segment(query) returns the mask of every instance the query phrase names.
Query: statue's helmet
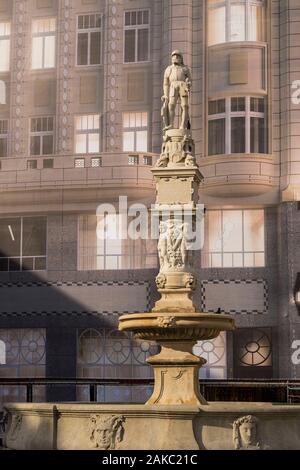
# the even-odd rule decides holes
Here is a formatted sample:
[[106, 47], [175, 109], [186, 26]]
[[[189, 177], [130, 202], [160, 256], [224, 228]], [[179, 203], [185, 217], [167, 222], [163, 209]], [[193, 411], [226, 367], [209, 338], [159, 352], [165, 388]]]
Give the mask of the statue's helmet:
[[175, 55], [176, 55], [180, 56], [183, 61], [183, 55], [181, 51], [179, 50], [174, 50], [171, 55], [173, 57]]

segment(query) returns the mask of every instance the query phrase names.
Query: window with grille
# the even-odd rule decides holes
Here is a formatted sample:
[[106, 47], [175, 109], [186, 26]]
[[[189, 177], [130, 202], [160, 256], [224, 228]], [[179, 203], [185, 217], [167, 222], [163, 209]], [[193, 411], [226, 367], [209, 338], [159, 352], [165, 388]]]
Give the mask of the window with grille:
[[37, 19], [33, 20], [32, 27], [32, 69], [46, 69], [55, 67], [55, 57], [56, 49], [55, 45], [56, 41], [56, 18], [46, 18], [44, 19]]
[[80, 66], [84, 65], [88, 66], [93, 65], [97, 65], [101, 64], [102, 60], [101, 48], [102, 46], [102, 16], [99, 14], [90, 14], [88, 15], [79, 15], [77, 19], [77, 65]]
[[124, 15], [124, 63], [144, 62], [149, 60], [149, 47], [150, 17], [149, 10], [139, 10], [135, 11], [126, 11]]
[[30, 155], [38, 156], [43, 155], [50, 155], [54, 153], [54, 118], [51, 116], [47, 116], [45, 117], [41, 117], [31, 118], [30, 129]]

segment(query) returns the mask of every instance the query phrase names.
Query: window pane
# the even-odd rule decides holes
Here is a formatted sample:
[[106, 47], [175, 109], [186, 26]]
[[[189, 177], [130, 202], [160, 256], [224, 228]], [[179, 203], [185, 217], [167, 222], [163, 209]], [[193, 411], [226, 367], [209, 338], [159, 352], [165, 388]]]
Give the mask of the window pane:
[[77, 54], [77, 65], [87, 65], [88, 53], [88, 33], [81, 33], [79, 34], [78, 35]]
[[127, 62], [135, 62], [135, 30], [125, 30], [125, 54], [124, 61]]
[[99, 32], [92, 32], [90, 36], [91, 43], [90, 44], [90, 63], [91, 65], [100, 64], [101, 60], [101, 33]]
[[21, 219], [11, 219], [0, 219], [0, 257], [16, 256], [20, 256], [20, 247], [21, 225]]
[[250, 102], [250, 110], [254, 112], [264, 113], [265, 111], [265, 99], [263, 98], [255, 98], [251, 97]]
[[44, 67], [47, 68], [51, 68], [55, 66], [55, 40], [56, 40], [55, 36], [48, 36], [44, 38], [45, 40], [44, 60]]
[[209, 155], [225, 154], [225, 119], [220, 119], [214, 120], [209, 121], [208, 126], [208, 151]]
[[242, 252], [243, 248], [243, 230], [242, 226], [243, 220], [242, 215], [242, 211], [235, 210], [231, 211], [227, 210], [223, 212], [223, 225], [222, 229], [223, 243], [223, 252]]
[[124, 128], [128, 128], [129, 126], [129, 120], [130, 118], [129, 113], [124, 113], [123, 116], [123, 126]]
[[213, 252], [222, 252], [222, 222], [221, 211], [208, 211], [205, 219], [205, 223], [208, 230], [207, 229], [205, 240], [206, 251]]
[[147, 152], [148, 150], [148, 143], [147, 141], [148, 135], [147, 131], [137, 131], [136, 134], [136, 151], [143, 152]]
[[92, 133], [88, 134], [88, 153], [95, 153], [99, 152], [99, 133]]
[[7, 155], [7, 138], [0, 138], [0, 158], [2, 157], [6, 157]]
[[212, 45], [226, 42], [226, 17], [225, 6], [209, 9], [209, 13], [208, 22], [209, 20], [208, 29], [208, 46]]
[[243, 97], [235, 97], [231, 98], [231, 111], [234, 112], [238, 112], [245, 111], [245, 98]]
[[134, 151], [134, 132], [123, 132], [123, 151]]
[[39, 218], [35, 217], [29, 218], [25, 217], [23, 220], [23, 238], [22, 242], [23, 246], [23, 256], [41, 256], [46, 255], [46, 218], [44, 217]]
[[245, 13], [245, 5], [236, 5], [232, 4], [231, 7], [231, 24], [230, 41], [243, 41], [246, 39], [245, 30], [245, 22], [246, 18]]
[[148, 59], [148, 37], [149, 39], [148, 29], [138, 29], [138, 56], [137, 60], [140, 61], [147, 61]]
[[209, 115], [220, 114], [225, 113], [225, 100], [223, 99], [219, 100], [215, 100], [209, 101], [208, 106], [208, 113]]
[[53, 154], [53, 135], [44, 135], [43, 138], [43, 145], [42, 154], [44, 155], [48, 155]]
[[30, 154], [33, 155], [39, 155], [41, 154], [41, 150], [40, 141], [41, 137], [39, 136], [31, 136], [30, 141]]
[[245, 118], [243, 117], [232, 117], [231, 120], [231, 153], [244, 153], [245, 151]]
[[255, 252], [259, 251], [264, 252], [264, 210], [245, 210], [244, 213], [244, 248], [246, 252]]
[[1, 39], [0, 42], [0, 71], [7, 71], [9, 70], [10, 52], [10, 40], [8, 39]]
[[86, 143], [86, 134], [80, 134], [76, 135], [76, 141], [75, 150], [77, 154], [81, 153], [85, 153], [87, 152]]
[[262, 41], [264, 40], [263, 33], [263, 7], [261, 6], [255, 5], [251, 5], [250, 8], [249, 29], [249, 38], [247, 38], [251, 41]]
[[39, 37], [36, 37], [32, 39], [32, 68], [35, 69], [39, 69], [43, 67], [43, 60], [42, 62], [43, 56], [43, 38]]
[[267, 144], [266, 146], [267, 141], [266, 137], [267, 133], [267, 130], [265, 126], [265, 118], [251, 117], [251, 133], [250, 137], [251, 141], [251, 150], [250, 148], [251, 153], [267, 153]]

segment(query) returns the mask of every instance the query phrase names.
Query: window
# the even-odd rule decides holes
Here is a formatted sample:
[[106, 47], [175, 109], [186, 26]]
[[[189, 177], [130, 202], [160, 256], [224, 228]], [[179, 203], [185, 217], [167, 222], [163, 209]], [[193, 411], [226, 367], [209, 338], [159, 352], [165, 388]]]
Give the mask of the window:
[[36, 118], [31, 118], [30, 139], [30, 155], [49, 155], [53, 154], [54, 128], [54, 117], [38, 117]]
[[37, 169], [37, 160], [28, 160], [27, 163], [27, 169]]
[[139, 157], [134, 155], [132, 156], [128, 156], [128, 165], [133, 166], [135, 166], [139, 164]]
[[45, 217], [23, 217], [21, 218], [8, 218], [0, 219], [0, 271], [13, 271], [36, 270], [46, 270], [46, 227], [47, 223]]
[[39, 19], [33, 20], [32, 29], [32, 69], [44, 69], [51, 68], [55, 67], [55, 52], [56, 30], [56, 18], [47, 18], [45, 19]]
[[264, 26], [264, 12], [265, 2], [261, 0], [208, 0], [208, 44], [209, 46], [226, 42], [235, 41], [265, 41]]
[[6, 85], [5, 81], [1, 80], [0, 81], [0, 105], [5, 105], [7, 104], [6, 93]]
[[96, 157], [98, 158], [92, 158], [91, 161], [91, 167], [93, 168], [97, 167], [101, 167], [102, 165], [102, 158], [100, 157]]
[[8, 120], [0, 120], [0, 158], [2, 157], [6, 157], [7, 155], [8, 134]]
[[210, 101], [208, 105], [208, 154], [211, 155], [241, 153], [268, 153], [267, 136], [266, 110], [266, 98], [238, 97], [222, 99]]
[[11, 26], [9, 22], [0, 22], [0, 72], [2, 72], [9, 71], [10, 67], [10, 38]]
[[75, 117], [75, 130], [76, 134], [75, 139], [75, 152], [78, 154], [95, 153], [99, 152], [100, 148], [100, 115], [83, 115]]
[[83, 158], [78, 158], [76, 159], [75, 159], [74, 163], [74, 167], [77, 168], [84, 168], [85, 166], [85, 159]]
[[200, 368], [199, 372], [199, 377], [203, 379], [227, 379], [227, 365], [226, 342], [226, 332], [221, 332], [217, 338], [210, 340], [198, 341], [193, 349], [193, 353], [198, 356], [203, 358], [207, 361], [205, 365]]
[[43, 168], [46, 169], [50, 169], [54, 167], [54, 160], [52, 159], [44, 159], [43, 162]]
[[134, 151], [139, 152], [148, 152], [148, 116], [147, 112], [127, 112], [123, 114], [123, 151], [127, 151], [130, 152]]
[[92, 14], [90, 15], [82, 15], [78, 16], [77, 21], [77, 65], [97, 65], [101, 64], [101, 56], [102, 34], [102, 18], [100, 14]]
[[[129, 238], [126, 232], [126, 218], [122, 218], [120, 214], [108, 214], [104, 217], [93, 215], [83, 215], [79, 217], [78, 270], [85, 270], [126, 269], [136, 269], [153, 268], [157, 267], [157, 240], [153, 239], [144, 239], [140, 238], [134, 239]], [[128, 226], [131, 220], [127, 220]]]
[[257, 210], [215, 210], [207, 211], [205, 218], [205, 238], [204, 247], [202, 251], [202, 267], [263, 267], [265, 264], [264, 243], [264, 211], [259, 209]]
[[152, 156], [143, 156], [143, 164], [148, 166], [152, 166], [153, 162], [152, 160]]
[[149, 61], [149, 10], [139, 10], [137, 11], [129, 11], [125, 12], [124, 21], [124, 62], [127, 63]]
[[[38, 328], [26, 328], [22, 329], [14, 328], [2, 328], [0, 331], [0, 375], [2, 379], [11, 378], [26, 377], [31, 378], [35, 377], [40, 378], [45, 377], [46, 369], [46, 330]], [[26, 387], [17, 385], [7, 385], [1, 384], [0, 397], [0, 405], [2, 409], [3, 402], [26, 402]], [[45, 386], [34, 387], [33, 394], [34, 401], [46, 401]]]

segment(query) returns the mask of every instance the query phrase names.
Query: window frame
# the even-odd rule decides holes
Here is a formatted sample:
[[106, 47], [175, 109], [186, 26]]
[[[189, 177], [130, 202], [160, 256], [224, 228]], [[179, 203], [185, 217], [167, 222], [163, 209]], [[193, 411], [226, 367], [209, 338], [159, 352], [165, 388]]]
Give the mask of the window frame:
[[[266, 262], [267, 258], [266, 247], [267, 238], [266, 233], [266, 214], [264, 208], [241, 208], [237, 209], [210, 209], [209, 212], [221, 212], [221, 230], [222, 234], [221, 243], [221, 249], [218, 251], [209, 251], [205, 249], [205, 244], [201, 251], [201, 268], [208, 269], [265, 269], [267, 266]], [[234, 252], [224, 251], [224, 241], [223, 237], [224, 231], [223, 219], [225, 211], [234, 211], [242, 213], [242, 232], [241, 236], [242, 240], [242, 250]], [[248, 211], [256, 211], [258, 210], [262, 211], [263, 215], [263, 251], [245, 251], [245, 220], [244, 213]], [[241, 254], [243, 262], [243, 266], [224, 266], [224, 254], [229, 254], [233, 255], [236, 253]], [[255, 255], [256, 254], [263, 254], [264, 258], [264, 262], [262, 266], [248, 265], [245, 266], [245, 255], [246, 253]], [[221, 266], [213, 266], [211, 255], [213, 254], [219, 254], [221, 257]], [[208, 230], [205, 234], [205, 239], [208, 235], [209, 240], [209, 225]], [[204, 263], [207, 258], [208, 263]]]
[[[88, 113], [84, 114], [78, 114], [74, 115], [74, 122], [75, 120], [74, 131], [75, 135], [74, 136], [74, 151], [75, 155], [98, 155], [101, 151], [101, 114], [93, 113]], [[77, 119], [80, 118], [88, 117], [89, 116], [98, 116], [99, 120], [99, 125], [98, 129], [84, 129], [78, 130], [77, 127]], [[98, 150], [94, 152], [90, 152], [89, 149], [89, 141], [88, 136], [91, 134], [96, 134], [97, 132], [99, 137], [98, 146]], [[85, 151], [83, 152], [77, 152], [76, 148], [77, 146], [77, 136], [79, 135], [84, 135], [86, 136], [85, 145]]]
[[[225, 0], [221, 1], [215, 0], [215, 4], [207, 4], [207, 15], [209, 16], [211, 10], [216, 9], [221, 7], [225, 7], [225, 42], [220, 42], [209, 44], [209, 36], [207, 33], [207, 43], [208, 47], [219, 46], [217, 45], [228, 43], [249, 42], [253, 42], [266, 43], [266, 12], [267, 4], [266, 0]], [[241, 40], [231, 40], [231, 9], [232, 5], [245, 5], [245, 39]], [[250, 14], [252, 6], [261, 6], [262, 8], [262, 40], [258, 39], [250, 39], [250, 22], [251, 14]], [[207, 23], [209, 25], [209, 17]]]
[[[32, 23], [31, 48], [31, 71], [46, 70], [52, 70], [56, 68], [57, 60], [56, 56], [57, 52], [57, 19], [54, 15], [50, 17], [46, 17], [36, 18], [32, 19]], [[54, 44], [55, 45], [54, 52], [54, 65], [50, 67], [45, 67], [45, 56], [46, 58], [45, 49], [45, 37], [55, 37]], [[42, 45], [42, 67], [33, 67], [33, 42], [34, 38], [43, 38]], [[50, 31], [35, 33], [33, 32], [34, 26], [34, 22], [42, 20], [55, 20], [55, 31]]]
[[[9, 135], [9, 119], [3, 118], [5, 119], [0, 119], [0, 140], [6, 140], [6, 155], [4, 156], [0, 156], [0, 158], [6, 158], [8, 157], [8, 153]], [[6, 122], [7, 126], [6, 127], [6, 133], [2, 133], [1, 130], [2, 125], [1, 127], [2, 122]]]
[[9, 25], [9, 34], [0, 35], [0, 41], [4, 40], [5, 41], [9, 40], [9, 45], [8, 62], [8, 68], [4, 70], [1, 70], [0, 68], [0, 73], [5, 73], [10, 71], [11, 69], [11, 25], [11, 21], [7, 21], [3, 20], [4, 21], [0, 21], [0, 25], [2, 24]]
[[[48, 267], [48, 226], [48, 219], [46, 215], [40, 215], [36, 216], [28, 215], [30, 216], [4, 217], [0, 218], [1, 221], [8, 219], [8, 220], [15, 219], [20, 221], [20, 252], [19, 256], [1, 256], [1, 259], [19, 258], [20, 266], [20, 270], [10, 270], [8, 265], [8, 271], [0, 270], [0, 272], [21, 272], [28, 271], [32, 272], [37, 271], [47, 271]], [[24, 225], [24, 219], [28, 218], [45, 219], [46, 228], [45, 233], [45, 255], [36, 255], [28, 256], [30, 255], [24, 256], [23, 251], [24, 239], [23, 241], [24, 233], [23, 229]], [[36, 258], [45, 258], [45, 269], [35, 269], [35, 268], [28, 270], [23, 270], [23, 259], [27, 258], [33, 258], [33, 264], [35, 265]]]
[[[75, 66], [80, 68], [85, 67], [98, 67], [103, 65], [103, 18], [104, 18], [103, 14], [96, 12], [84, 13], [76, 15], [76, 45], [75, 62]], [[100, 31], [100, 62], [97, 64], [90, 64], [90, 59], [91, 37], [91, 33]], [[80, 32], [88, 34], [88, 50], [87, 54], [88, 64], [78, 64], [78, 39]], [[80, 16], [92, 16], [92, 15], [96, 16], [96, 15], [100, 16], [101, 22], [101, 27], [87, 28], [79, 29], [78, 23]]]
[[[248, 154], [259, 154], [256, 152], [251, 152], [251, 117], [263, 119], [266, 123], [265, 127], [267, 130], [267, 122], [268, 118], [267, 111], [267, 96], [263, 95], [256, 96], [252, 95], [244, 96], [241, 95], [212, 99], [207, 102], [222, 100], [225, 100], [225, 112], [221, 113], [207, 115], [208, 123], [208, 127], [210, 121], [225, 119], [225, 155]], [[245, 152], [233, 153], [231, 152], [232, 146], [232, 138], [231, 134], [232, 126], [232, 118], [236, 117], [241, 117], [245, 118]], [[234, 98], [245, 98], [245, 111], [231, 111], [231, 103]], [[251, 98], [258, 98], [264, 100], [264, 112], [251, 111]], [[209, 132], [207, 128], [207, 156], [222, 155], [220, 154], [210, 154], [209, 149], [208, 134]], [[266, 132], [265, 138], [266, 146], [266, 152], [262, 153], [258, 155], [264, 155], [268, 153], [268, 137]]]
[[[134, 64], [141, 64], [150, 62], [150, 37], [151, 25], [150, 8], [138, 8], [136, 9], [124, 10], [123, 21], [123, 65]], [[146, 29], [146, 25], [148, 30], [148, 49], [147, 51], [148, 59], [143, 61], [137, 61], [138, 53], [138, 35], [135, 31], [135, 60], [130, 62], [125, 61], [125, 48], [126, 44], [125, 39], [125, 31], [130, 30]], [[125, 19], [126, 13], [138, 12], [141, 11], [148, 11], [148, 25], [141, 24], [143, 25], [125, 25]]]
[[[30, 128], [29, 135], [29, 153], [30, 157], [39, 157], [50, 156], [55, 154], [55, 116], [48, 115], [46, 116], [34, 116], [30, 117], [29, 122], [29, 130]], [[53, 120], [53, 127], [52, 131], [46, 130], [48, 131], [32, 131], [31, 128], [32, 120], [37, 119], [46, 119], [48, 120], [49, 118]], [[48, 154], [41, 153], [41, 151], [43, 148], [43, 138], [46, 136], [52, 136], [53, 140], [52, 141], [52, 153], [46, 153]], [[40, 140], [40, 152], [39, 154], [32, 154], [31, 151], [31, 138], [34, 137], [40, 137], [39, 142]]]
[[[123, 111], [122, 116], [122, 151], [126, 153], [148, 153], [149, 151], [149, 112], [147, 111]], [[146, 114], [147, 118], [147, 125], [145, 126], [137, 127], [136, 125], [133, 127], [125, 127], [124, 124], [124, 118], [125, 114], [142, 114]], [[139, 132], [140, 131], [146, 131], [147, 133], [147, 146], [146, 150], [137, 150], [137, 132]], [[124, 150], [124, 133], [127, 132], [133, 132], [134, 134], [134, 149], [128, 150]], [[136, 121], [136, 116], [135, 119]]]

